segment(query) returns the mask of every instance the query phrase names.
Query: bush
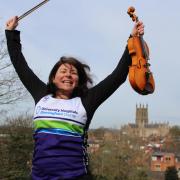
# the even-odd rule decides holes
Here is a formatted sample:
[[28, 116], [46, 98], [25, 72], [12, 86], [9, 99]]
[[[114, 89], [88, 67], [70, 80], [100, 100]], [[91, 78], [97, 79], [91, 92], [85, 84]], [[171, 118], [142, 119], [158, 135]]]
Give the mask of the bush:
[[30, 172], [31, 166], [31, 161], [33, 148], [32, 129], [32, 118], [29, 116], [19, 116], [19, 117], [11, 119], [7, 119], [5, 124], [0, 130], [0, 134], [4, 134], [5, 135], [1, 141], [0, 142], [0, 154], [1, 152], [0, 161], [0, 179], [9, 180], [13, 179], [11, 180], [19, 179], [17, 180], [29, 179]]
[[165, 180], [178, 180], [178, 176], [176, 168], [174, 166], [172, 167], [168, 167], [166, 171], [165, 172]]

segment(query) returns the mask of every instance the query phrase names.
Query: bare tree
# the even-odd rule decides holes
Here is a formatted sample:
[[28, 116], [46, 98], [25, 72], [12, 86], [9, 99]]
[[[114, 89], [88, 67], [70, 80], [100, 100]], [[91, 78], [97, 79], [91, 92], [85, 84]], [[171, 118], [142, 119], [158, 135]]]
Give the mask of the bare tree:
[[3, 105], [13, 104], [19, 100], [23, 100], [22, 99], [25, 94], [25, 89], [19, 80], [17, 75], [15, 71], [12, 66], [11, 62], [10, 62], [6, 46], [6, 42], [4, 37], [1, 32], [0, 35], [0, 106]]

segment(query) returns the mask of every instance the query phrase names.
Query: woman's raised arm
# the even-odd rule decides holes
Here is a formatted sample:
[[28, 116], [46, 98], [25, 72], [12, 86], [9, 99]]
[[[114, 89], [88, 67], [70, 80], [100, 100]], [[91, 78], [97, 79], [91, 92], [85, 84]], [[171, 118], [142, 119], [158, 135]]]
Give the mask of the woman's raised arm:
[[15, 30], [15, 29], [18, 25], [18, 17], [16, 16], [7, 21], [6, 26], [6, 32], [5, 30], [7, 41], [7, 45], [10, 58], [13, 65], [20, 79], [26, 88], [30, 93], [34, 99], [36, 104], [45, 94], [46, 92], [46, 84], [39, 79], [33, 72], [29, 67], [23, 55], [21, 50], [20, 35], [20, 31]]

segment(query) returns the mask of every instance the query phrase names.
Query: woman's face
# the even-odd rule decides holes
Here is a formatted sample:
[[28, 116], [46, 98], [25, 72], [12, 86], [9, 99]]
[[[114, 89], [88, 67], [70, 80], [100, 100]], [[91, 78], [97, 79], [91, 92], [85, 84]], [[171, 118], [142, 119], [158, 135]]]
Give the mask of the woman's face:
[[71, 95], [75, 87], [79, 86], [78, 85], [79, 78], [77, 69], [72, 65], [67, 63], [63, 64], [62, 64], [57, 71], [53, 80], [53, 82], [57, 87], [61, 93], [63, 93]]

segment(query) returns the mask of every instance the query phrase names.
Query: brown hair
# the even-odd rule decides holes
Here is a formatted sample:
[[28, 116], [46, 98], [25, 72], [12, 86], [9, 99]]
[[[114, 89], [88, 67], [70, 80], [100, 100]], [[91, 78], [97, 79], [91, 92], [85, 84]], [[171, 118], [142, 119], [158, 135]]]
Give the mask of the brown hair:
[[72, 65], [77, 69], [79, 78], [78, 85], [74, 90], [72, 94], [72, 97], [82, 96], [88, 89], [89, 85], [92, 85], [93, 83], [93, 82], [88, 72], [90, 71], [90, 67], [87, 65], [82, 63], [78, 60], [73, 57], [68, 57], [62, 56], [59, 61], [55, 64], [50, 73], [49, 78], [47, 85], [47, 94], [52, 94], [54, 97], [56, 94], [56, 92], [58, 89], [54, 83], [53, 84], [53, 80], [55, 76], [57, 71], [61, 65], [66, 63]]

